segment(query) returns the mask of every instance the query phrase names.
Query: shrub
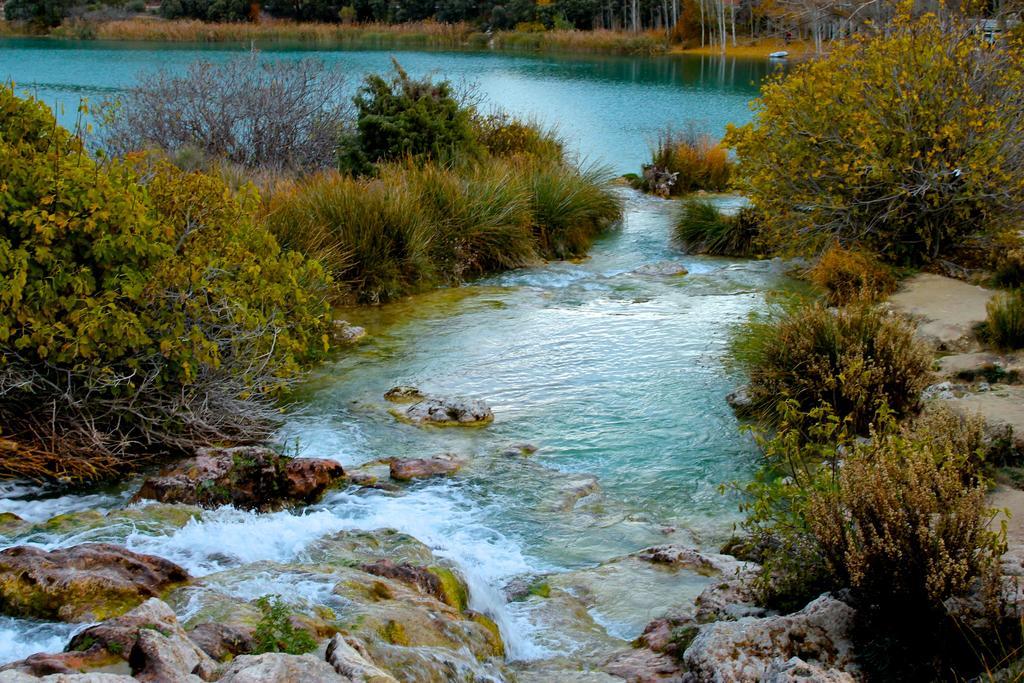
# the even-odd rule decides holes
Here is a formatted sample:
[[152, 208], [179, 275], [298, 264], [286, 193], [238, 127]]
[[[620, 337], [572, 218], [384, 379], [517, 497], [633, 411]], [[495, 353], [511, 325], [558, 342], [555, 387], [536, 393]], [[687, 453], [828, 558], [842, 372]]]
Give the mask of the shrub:
[[393, 60], [394, 73], [388, 78], [375, 74], [368, 75], [354, 98], [356, 110], [356, 131], [347, 137], [341, 167], [360, 172], [367, 170], [369, 164], [406, 158], [446, 161], [474, 158], [479, 155], [479, 147], [474, 135], [473, 108], [465, 104], [448, 80], [435, 83], [428, 77], [418, 80], [410, 78], [397, 62]]
[[711, 201], [704, 199], [690, 199], [682, 202], [674, 230], [674, 238], [681, 248], [690, 253], [726, 256], [749, 256], [761, 251], [758, 238], [760, 221], [753, 209], [745, 206], [732, 216], [726, 215]]
[[486, 116], [478, 115], [474, 120], [477, 138], [487, 152], [495, 156], [527, 156], [549, 161], [562, 160], [564, 153], [564, 144], [553, 131], [546, 130], [537, 122], [520, 120], [503, 111], [499, 111]]
[[278, 652], [300, 656], [317, 648], [317, 641], [304, 629], [295, 627], [291, 620], [291, 614], [288, 605], [281, 600], [279, 595], [259, 597], [255, 602], [262, 615], [253, 635], [254, 643], [253, 654], [261, 654], [269, 652]]
[[1019, 288], [1024, 287], [1024, 241], [1019, 234], [1015, 233], [997, 241], [995, 247], [995, 258], [994, 281], [997, 286], [1007, 288]]
[[1024, 106], [1024, 52], [988, 43], [970, 26], [944, 25], [932, 14], [916, 20], [901, 16], [881, 35], [861, 37], [845, 45], [836, 45], [825, 58], [808, 62], [763, 86], [753, 123], [730, 130], [725, 139], [739, 157], [740, 186], [765, 213], [772, 240], [795, 249], [817, 250], [838, 238], [844, 245], [860, 247], [898, 263], [918, 263], [938, 257], [970, 232], [993, 229], [1024, 214], [1024, 129], [1017, 114]]
[[7, 21], [22, 22], [41, 28], [57, 27], [77, 4], [77, 0], [7, 0], [4, 5], [4, 15]]
[[883, 265], [872, 255], [858, 251], [846, 249], [836, 244], [831, 247], [822, 254], [815, 265], [808, 272], [808, 278], [813, 284], [825, 291], [828, 303], [835, 306], [840, 306], [858, 302], [869, 303], [876, 302], [894, 291], [897, 284], [896, 280], [890, 269]]
[[133, 457], [230, 441], [253, 441], [267, 435], [277, 421], [271, 395], [324, 347], [326, 281], [319, 266], [294, 253], [282, 253], [273, 237], [254, 221], [255, 195], [251, 190], [235, 197], [216, 178], [180, 171], [168, 164], [96, 166], [77, 138], [58, 126], [44, 103], [16, 98], [10, 88], [0, 88], [0, 173], [7, 191], [0, 196], [0, 351], [0, 418], [8, 437], [21, 445], [16, 454], [0, 461], [0, 474], [88, 477], [112, 474]]
[[749, 374], [751, 395], [757, 413], [770, 420], [776, 416], [779, 402], [792, 399], [803, 412], [825, 405], [857, 433], [867, 433], [879, 409], [885, 405], [897, 418], [912, 413], [918, 406], [920, 393], [927, 384], [932, 354], [915, 338], [913, 326], [897, 317], [862, 304], [833, 310], [817, 304], [789, 310], [777, 310], [765, 317], [753, 319], [738, 330], [732, 341], [733, 359]]
[[987, 312], [986, 331], [988, 340], [996, 346], [1001, 348], [1010, 349], [1024, 348], [1024, 290], [1019, 289], [1014, 291], [997, 293], [987, 305]]
[[173, 20], [186, 18], [214, 22], [238, 22], [245, 21], [251, 18], [251, 3], [246, 0], [161, 0], [159, 11], [162, 17]]
[[173, 155], [186, 151], [212, 161], [223, 159], [250, 169], [303, 170], [332, 167], [336, 162], [338, 136], [349, 115], [340, 102], [345, 80], [315, 60], [262, 62], [256, 54], [220, 63], [194, 62], [181, 77], [164, 71], [145, 77], [118, 102], [106, 103], [103, 142], [115, 156], [143, 149], [157, 148]]
[[[860, 644], [863, 665], [884, 680], [932, 680], [959, 658], [970, 654], [970, 645], [946, 613], [948, 599], [969, 594], [980, 581], [989, 616], [994, 614], [1000, 554], [1004, 551], [1003, 535], [987, 529], [995, 513], [985, 505], [986, 487], [978, 474], [978, 457], [970, 449], [979, 442], [979, 426], [946, 414], [914, 426], [900, 427], [884, 410], [869, 441], [857, 441], [826, 405], [805, 415], [792, 402], [783, 407], [779, 433], [763, 442], [766, 461], [761, 480], [745, 488], [748, 494], [746, 527], [764, 553], [764, 570], [754, 583], [760, 595], [781, 608], [795, 609], [822, 590], [846, 588], [857, 611], [857, 636], [868, 641]], [[816, 439], [808, 441], [804, 436], [806, 423], [813, 423]], [[942, 434], [932, 431], [938, 425], [950, 431]]]
[[660, 133], [651, 156], [651, 162], [644, 170], [644, 177], [647, 182], [640, 188], [649, 192], [657, 191], [649, 179], [653, 175], [675, 175], [662, 194], [680, 195], [699, 190], [719, 192], [728, 188], [732, 166], [726, 148], [692, 127], [681, 133], [668, 129]]

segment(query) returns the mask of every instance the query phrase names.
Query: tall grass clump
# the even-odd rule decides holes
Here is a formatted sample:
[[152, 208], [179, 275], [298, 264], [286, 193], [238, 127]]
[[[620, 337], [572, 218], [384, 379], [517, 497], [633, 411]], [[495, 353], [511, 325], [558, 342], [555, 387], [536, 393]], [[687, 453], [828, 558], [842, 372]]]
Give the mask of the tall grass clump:
[[760, 250], [758, 236], [759, 221], [752, 208], [745, 207], [732, 215], [727, 215], [712, 202], [706, 199], [689, 199], [682, 203], [674, 228], [673, 236], [678, 245], [689, 253], [728, 256], [752, 256]]
[[530, 195], [533, 226], [540, 256], [554, 260], [583, 256], [597, 237], [620, 218], [622, 209], [621, 199], [610, 189], [615, 176], [607, 169], [599, 166], [591, 166], [580, 169], [568, 164], [535, 162], [526, 160], [512, 166]]
[[692, 127], [681, 132], [667, 129], [660, 133], [651, 153], [651, 161], [644, 168], [639, 187], [645, 191], [668, 196], [677, 196], [700, 190], [719, 192], [728, 189], [732, 168], [727, 149], [706, 134]]
[[283, 245], [310, 255], [325, 265], [343, 294], [363, 303], [379, 303], [420, 288], [434, 281], [434, 266], [431, 260], [430, 245], [435, 232], [418, 205], [418, 198], [404, 185], [389, 186], [379, 180], [354, 178], [333, 173], [326, 173], [307, 178], [280, 192], [269, 201], [267, 220], [271, 230]]
[[438, 277], [449, 283], [458, 283], [467, 278], [528, 265], [537, 259], [537, 251], [531, 228], [530, 196], [514, 171], [499, 163], [472, 167], [459, 173], [435, 164], [418, 165], [407, 163], [386, 166], [380, 169], [380, 180], [386, 187], [402, 187], [416, 199], [416, 205], [431, 226], [429, 252]]
[[738, 328], [731, 342], [732, 359], [750, 376], [750, 391], [756, 413], [769, 422], [777, 419], [779, 405], [786, 400], [793, 400], [801, 411], [807, 412], [824, 405], [859, 434], [867, 434], [879, 409], [885, 406], [898, 418], [917, 410], [921, 392], [927, 384], [932, 354], [915, 336], [912, 325], [897, 317], [866, 305], [857, 305], [836, 309], [814, 304], [786, 310], [780, 309], [762, 317], [753, 319]]
[[477, 139], [490, 155], [502, 157], [521, 156], [531, 157], [539, 160], [560, 161], [564, 158], [564, 144], [555, 131], [543, 127], [539, 122], [531, 120], [520, 120], [503, 111], [497, 111], [487, 115], [477, 115], [474, 120]]
[[1006, 349], [1017, 349], [1024, 348], [1024, 289], [997, 293], [990, 301], [987, 306], [986, 332], [989, 341], [998, 347]]

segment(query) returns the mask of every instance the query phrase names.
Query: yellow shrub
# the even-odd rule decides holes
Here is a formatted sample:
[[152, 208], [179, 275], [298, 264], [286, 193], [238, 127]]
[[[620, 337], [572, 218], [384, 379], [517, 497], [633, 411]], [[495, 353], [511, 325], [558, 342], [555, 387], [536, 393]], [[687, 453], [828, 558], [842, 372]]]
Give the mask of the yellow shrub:
[[846, 249], [836, 243], [821, 255], [817, 263], [808, 272], [808, 278], [812, 283], [825, 291], [828, 302], [832, 305], [840, 306], [856, 302], [876, 302], [895, 290], [896, 280], [891, 271], [883, 265], [873, 256], [864, 252]]

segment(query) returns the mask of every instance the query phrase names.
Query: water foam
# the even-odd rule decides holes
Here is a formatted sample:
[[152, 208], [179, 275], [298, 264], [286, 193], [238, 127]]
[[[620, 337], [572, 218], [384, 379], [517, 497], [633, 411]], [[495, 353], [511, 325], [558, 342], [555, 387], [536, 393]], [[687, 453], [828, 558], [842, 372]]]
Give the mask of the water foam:
[[48, 623], [0, 616], [0, 665], [25, 658], [33, 654], [43, 652], [61, 652], [71, 636], [86, 625], [76, 624]]

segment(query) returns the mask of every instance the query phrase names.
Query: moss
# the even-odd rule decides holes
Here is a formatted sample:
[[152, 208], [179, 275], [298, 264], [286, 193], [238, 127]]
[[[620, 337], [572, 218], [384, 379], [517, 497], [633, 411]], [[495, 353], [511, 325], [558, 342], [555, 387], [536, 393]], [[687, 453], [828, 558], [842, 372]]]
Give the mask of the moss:
[[10, 512], [2, 512], [0, 515], [0, 535], [11, 537], [18, 535], [24, 531], [30, 525], [15, 514]]
[[443, 596], [443, 601], [460, 611], [464, 611], [468, 608], [469, 598], [468, 588], [462, 580], [451, 570], [447, 568], [438, 566], [428, 568], [428, 571], [439, 579]]
[[[88, 650], [94, 646], [98, 642], [94, 637], [86, 635], [73, 646], [73, 651], [83, 652]], [[114, 651], [111, 647], [107, 646], [109, 650]]]
[[38, 527], [42, 532], [57, 534], [63, 534], [95, 528], [106, 524], [106, 519], [102, 513], [92, 510], [77, 511], [54, 516]]
[[531, 585], [528, 591], [529, 595], [546, 599], [550, 597], [551, 593], [551, 587], [545, 580], [540, 582], [537, 582]]
[[501, 657], [505, 657], [505, 648], [499, 627], [492, 619], [484, 614], [473, 611], [470, 615], [471, 620], [485, 628], [488, 634], [488, 640], [491, 647], [492, 656]]
[[379, 631], [380, 636], [390, 644], [404, 646], [409, 646], [410, 642], [404, 626], [400, 623], [394, 620], [389, 620]]

